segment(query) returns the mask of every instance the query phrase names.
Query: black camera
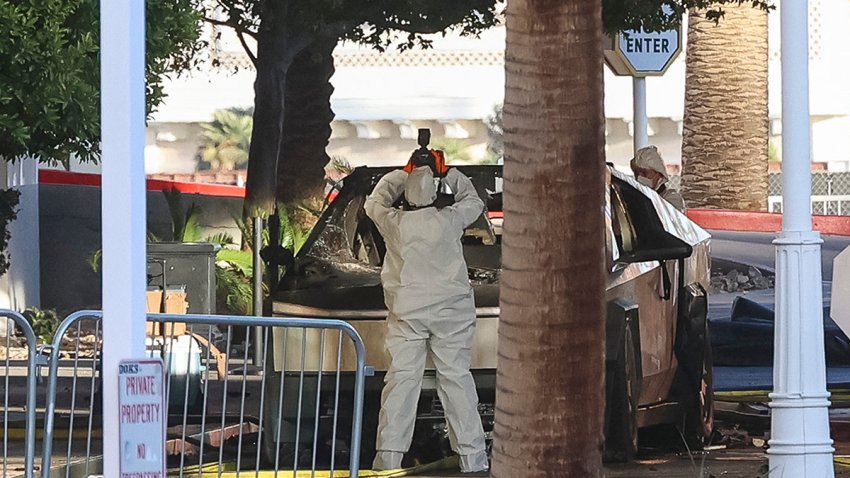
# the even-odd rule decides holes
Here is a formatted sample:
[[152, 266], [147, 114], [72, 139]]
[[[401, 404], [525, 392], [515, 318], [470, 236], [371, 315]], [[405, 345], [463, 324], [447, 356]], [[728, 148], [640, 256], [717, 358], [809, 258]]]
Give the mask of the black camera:
[[428, 148], [430, 141], [430, 129], [426, 128], [420, 128], [418, 131], [418, 143], [420, 147], [411, 154], [411, 162], [415, 167], [428, 166], [434, 171], [436, 171], [436, 166], [434, 158], [431, 152]]

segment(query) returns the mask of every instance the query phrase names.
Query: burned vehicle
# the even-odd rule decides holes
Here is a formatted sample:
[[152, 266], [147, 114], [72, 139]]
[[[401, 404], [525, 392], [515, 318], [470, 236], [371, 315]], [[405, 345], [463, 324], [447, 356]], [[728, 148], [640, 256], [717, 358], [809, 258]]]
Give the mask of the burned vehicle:
[[[709, 275], [708, 234], [645, 186], [609, 166], [607, 175], [606, 234], [607, 265], [606, 370], [605, 456], [611, 460], [629, 460], [637, 450], [638, 428], [661, 424], [675, 424], [694, 447], [708, 438], [712, 430], [713, 412], [711, 355], [706, 318], [707, 308], [706, 289]], [[273, 297], [274, 315], [345, 319], [357, 329], [366, 344], [367, 364], [375, 369], [367, 381], [363, 435], [363, 460], [371, 460], [383, 378], [389, 362], [384, 350], [386, 309], [379, 275], [386, 247], [376, 227], [363, 211], [364, 200], [388, 168], [359, 168], [348, 176], [282, 279]], [[500, 166], [472, 166], [457, 168], [469, 177], [487, 206], [481, 217], [468, 228], [462, 242], [477, 306], [477, 322], [471, 367], [478, 391], [485, 430], [492, 427], [495, 393], [502, 212]], [[442, 412], [435, 388], [433, 369], [429, 363], [418, 410], [416, 440], [429, 440], [428, 432], [441, 429]], [[283, 369], [280, 342], [286, 338], [276, 332], [274, 345], [267, 353], [278, 373]], [[287, 416], [278, 417], [284, 425], [296, 415], [290, 410]], [[268, 388], [272, 394], [279, 383], [270, 378]], [[348, 357], [343, 357], [342, 363], [354, 364]], [[321, 390], [330, 390], [334, 384], [326, 384]]]

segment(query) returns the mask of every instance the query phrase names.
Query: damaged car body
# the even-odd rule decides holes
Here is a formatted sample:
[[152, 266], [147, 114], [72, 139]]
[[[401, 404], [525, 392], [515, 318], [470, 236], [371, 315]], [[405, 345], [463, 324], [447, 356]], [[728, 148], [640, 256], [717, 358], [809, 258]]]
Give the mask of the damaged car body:
[[[607, 279], [605, 449], [608, 460], [629, 460], [637, 450], [638, 428], [661, 424], [675, 424], [693, 446], [704, 442], [710, 436], [713, 418], [711, 356], [706, 317], [709, 271], [708, 234], [652, 191], [611, 167], [607, 168], [606, 237]], [[357, 329], [366, 344], [366, 362], [376, 372], [367, 380], [363, 432], [363, 460], [371, 460], [383, 378], [389, 364], [384, 349], [386, 311], [380, 279], [380, 271], [385, 250], [380, 233], [362, 209], [366, 198], [382, 175], [392, 168], [358, 168], [347, 178], [287, 270], [273, 296], [273, 313], [277, 316], [345, 319]], [[495, 393], [501, 252], [501, 166], [457, 167], [470, 178], [487, 206], [483, 215], [468, 229], [462, 243], [475, 296], [477, 319], [471, 366], [481, 404], [479, 408], [486, 428], [492, 427]], [[274, 403], [281, 379], [289, 380], [287, 363], [298, 360], [301, 336], [294, 341], [281, 330], [274, 331], [274, 345], [267, 350], [267, 360], [273, 360], [275, 373], [266, 383], [268, 402]], [[433, 368], [429, 361], [419, 407], [417, 438], [429, 440], [442, 429], [442, 411], [436, 395]], [[353, 371], [354, 353], [343, 348], [340, 358], [335, 350], [327, 352], [323, 372], [330, 373], [338, 360], [344, 370]], [[296, 416], [309, 417], [316, 402], [303, 404], [302, 413], [289, 406], [277, 420], [282, 428], [292, 428]], [[310, 336], [305, 347], [319, 347], [319, 338]], [[269, 454], [280, 445], [267, 441], [263, 445]], [[314, 381], [323, 390], [333, 390], [333, 384], [321, 385], [315, 372]]]

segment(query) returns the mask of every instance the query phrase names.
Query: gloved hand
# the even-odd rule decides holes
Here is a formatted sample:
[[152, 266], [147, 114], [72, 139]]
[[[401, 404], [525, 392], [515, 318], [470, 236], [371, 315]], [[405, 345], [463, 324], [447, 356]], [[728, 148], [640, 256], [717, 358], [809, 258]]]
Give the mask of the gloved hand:
[[396, 203], [404, 194], [404, 185], [409, 174], [403, 170], [395, 170], [384, 175], [374, 189], [372, 195], [388, 208]]

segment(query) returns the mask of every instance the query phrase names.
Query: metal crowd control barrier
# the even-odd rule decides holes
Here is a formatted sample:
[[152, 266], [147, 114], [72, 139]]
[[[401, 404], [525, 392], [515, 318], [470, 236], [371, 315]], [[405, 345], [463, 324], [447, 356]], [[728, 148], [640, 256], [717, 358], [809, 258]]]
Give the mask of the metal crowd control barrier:
[[[358, 477], [365, 377], [365, 350], [361, 337], [351, 325], [341, 320], [298, 318], [149, 314], [146, 321], [155, 324], [154, 335], [147, 338], [147, 353], [162, 355], [166, 374], [165, 392], [169, 413], [166, 448], [169, 476], [257, 476], [262, 471], [281, 471], [281, 476], [295, 476], [299, 470], [328, 470], [332, 477], [340, 462], [348, 461], [348, 476]], [[52, 472], [66, 478], [99, 473], [97, 429], [100, 365], [100, 311], [79, 311], [67, 317], [57, 331], [50, 356], [44, 434], [42, 478], [49, 478], [54, 461], [65, 463]], [[63, 460], [53, 455], [57, 418], [61, 413], [68, 422], [68, 446]], [[216, 358], [210, 352], [215, 330], [220, 328], [225, 347], [224, 367], [216, 367]], [[94, 330], [93, 360], [86, 364], [79, 360], [81, 339]], [[75, 352], [73, 362], [60, 369], [61, 346], [70, 331]], [[248, 347], [260, 338], [266, 358], [261, 366], [254, 366]], [[273, 328], [294, 340], [285, 340], [279, 352], [268, 346]], [[64, 387], [71, 392], [63, 397], [66, 407], [57, 406], [58, 381], [69, 377], [71, 382]], [[353, 360], [354, 375], [340, 372]], [[85, 438], [85, 447], [80, 440], [73, 451], [72, 437]], [[343, 423], [351, 419], [350, 437], [346, 434]], [[87, 330], [81, 326], [85, 321], [92, 321]], [[82, 393], [88, 400], [76, 398]], [[240, 333], [244, 340], [235, 340]], [[337, 476], [347, 474], [336, 470]]]
[[[52, 453], [55, 435], [55, 428], [60, 361], [64, 352], [71, 355], [71, 363], [62, 368], [66, 379], [69, 374], [71, 382], [62, 397], [67, 400], [62, 404], [63, 418], [67, 419], [67, 455], [62, 465], [64, 469], [62, 476], [69, 478], [72, 465], [84, 470], [80, 476], [85, 477], [100, 471], [91, 458], [95, 448], [100, 448], [101, 443], [92, 443], [96, 440], [95, 420], [100, 408], [96, 395], [97, 381], [99, 374], [98, 366], [101, 344], [101, 311], [80, 311], [67, 316], [55, 331], [53, 342], [49, 348], [48, 381], [44, 422], [44, 438], [42, 446], [42, 477], [50, 476], [53, 459]], [[74, 350], [65, 352], [61, 345], [66, 342], [73, 344]], [[81, 463], [73, 463], [73, 458], [82, 455]], [[74, 448], [81, 445], [80, 439], [84, 439], [84, 449]]]
[[[26, 396], [24, 408], [25, 421], [24, 444], [23, 456], [24, 460], [24, 477], [30, 478], [34, 476], [34, 466], [36, 431], [36, 362], [38, 358], [36, 338], [32, 328], [26, 319], [18, 312], [0, 308], [0, 321], [9, 319], [23, 332], [26, 343]], [[3, 446], [2, 477], [9, 477], [8, 461], [11, 455], [9, 451], [10, 431], [10, 395], [12, 391], [10, 387], [11, 369], [11, 337], [14, 331], [7, 329], [5, 341], [3, 411]]]

